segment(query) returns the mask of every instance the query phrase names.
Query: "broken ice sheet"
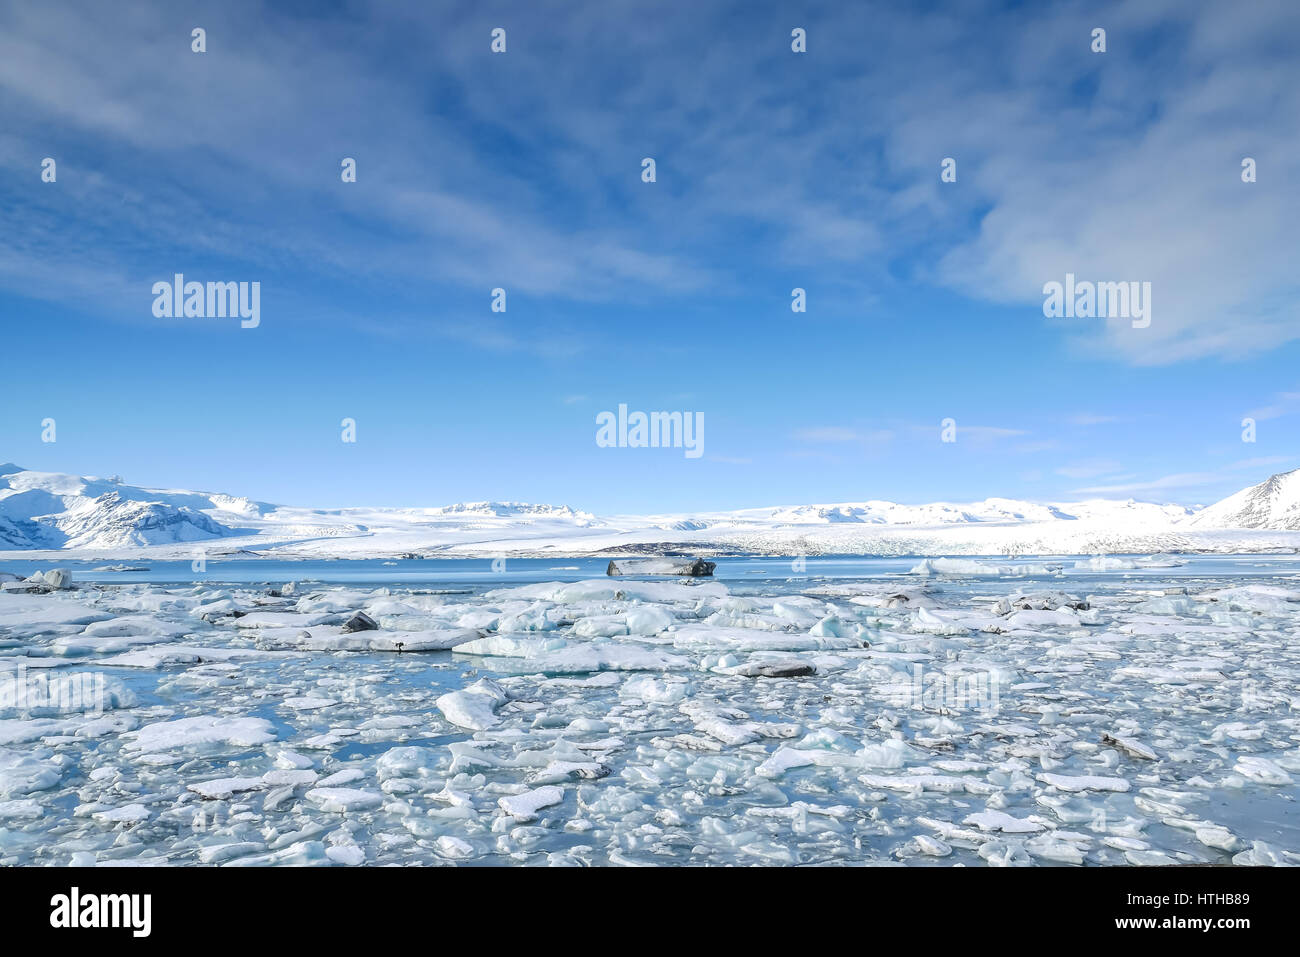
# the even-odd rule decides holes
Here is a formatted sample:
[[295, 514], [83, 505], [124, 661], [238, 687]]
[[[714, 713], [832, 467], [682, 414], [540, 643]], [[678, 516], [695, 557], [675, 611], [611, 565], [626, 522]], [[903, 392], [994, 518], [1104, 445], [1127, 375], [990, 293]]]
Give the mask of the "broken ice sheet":
[[[300, 586], [271, 595], [254, 585], [117, 585], [34, 594], [0, 592], [0, 690], [76, 687], [52, 676], [104, 675], [100, 710], [0, 696], [0, 864], [135, 863], [356, 866], [395, 863], [699, 864], [892, 863], [994, 866], [1028, 864], [1300, 864], [1300, 830], [1291, 807], [1300, 766], [1300, 651], [1285, 638], [1300, 626], [1300, 594], [1285, 563], [1256, 562], [1248, 575], [1188, 557], [1174, 588], [1161, 577], [1168, 558], [1133, 559], [1121, 579], [1083, 558], [1060, 562], [930, 561], [913, 574], [830, 580], [781, 574], [734, 583], [596, 579], [425, 591], [412, 587]], [[376, 628], [344, 629], [360, 612]]]

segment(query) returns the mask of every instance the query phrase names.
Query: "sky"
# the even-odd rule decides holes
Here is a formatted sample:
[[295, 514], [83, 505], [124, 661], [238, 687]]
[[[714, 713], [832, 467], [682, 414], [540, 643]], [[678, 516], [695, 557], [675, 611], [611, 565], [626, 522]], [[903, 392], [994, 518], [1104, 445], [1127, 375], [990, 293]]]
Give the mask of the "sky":
[[[130, 484], [221, 491], [284, 504], [402, 506], [486, 500], [562, 503], [608, 515], [817, 502], [1118, 498], [1203, 504], [1300, 464], [1300, 240], [1300, 7], [1291, 0], [1095, 2], [596, 2], [48, 3], [0, 5], [0, 459], [34, 469], [122, 477]], [[179, 272], [188, 280], [260, 283], [260, 320], [154, 316], [154, 284]], [[703, 452], [597, 445], [597, 415], [619, 409], [682, 412], [703, 419]], [[1079, 280], [1151, 283], [1150, 320], [1044, 316], [1044, 284]], [[356, 160], [356, 182], [342, 181], [343, 158]], [[793, 289], [805, 289], [806, 312], [791, 311]], [[941, 180], [944, 159], [955, 159], [956, 181]], [[493, 312], [493, 289], [505, 289], [505, 312]]]

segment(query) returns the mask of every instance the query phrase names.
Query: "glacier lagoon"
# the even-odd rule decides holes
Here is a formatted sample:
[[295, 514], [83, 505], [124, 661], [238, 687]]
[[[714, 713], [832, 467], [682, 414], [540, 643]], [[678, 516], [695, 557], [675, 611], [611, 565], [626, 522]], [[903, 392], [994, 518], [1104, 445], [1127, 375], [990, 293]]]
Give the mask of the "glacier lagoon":
[[[142, 563], [148, 570], [102, 570], [105, 561], [0, 562], [0, 573], [69, 567], [76, 588], [42, 594], [0, 593], [0, 864], [785, 864], [1035, 865], [1290, 864], [1300, 862], [1295, 780], [1300, 773], [1296, 632], [1300, 619], [1300, 568], [1294, 555], [945, 558], [719, 558], [716, 578], [691, 581], [605, 578], [606, 559], [345, 561], [211, 560], [200, 574], [187, 561]], [[348, 632], [344, 623], [361, 610], [380, 627]], [[60, 701], [59, 692], [96, 688], [95, 701]]]

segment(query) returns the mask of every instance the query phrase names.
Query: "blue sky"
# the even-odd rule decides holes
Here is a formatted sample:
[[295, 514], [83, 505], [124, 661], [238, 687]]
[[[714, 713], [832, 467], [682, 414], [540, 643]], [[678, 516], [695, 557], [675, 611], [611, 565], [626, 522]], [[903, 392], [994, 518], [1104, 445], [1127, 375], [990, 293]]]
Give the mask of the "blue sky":
[[[1204, 503], [1300, 463], [1300, 334], [1295, 223], [1300, 213], [1300, 9], [1292, 2], [1011, 3], [542, 3], [12, 4], [0, 11], [0, 405], [0, 457], [33, 469], [120, 475], [133, 484], [218, 490], [297, 505], [432, 505], [482, 499], [560, 502], [600, 512], [646, 512], [833, 501], [1112, 497]], [[196, 280], [261, 282], [261, 324], [153, 317], [151, 285], [178, 272]], [[1084, 279], [1152, 282], [1152, 323], [1044, 317], [1042, 286], [1070, 272]], [[703, 413], [706, 450], [597, 448], [595, 416], [618, 407]], [[807, 289], [808, 312], [790, 312], [791, 288]], [[341, 158], [357, 159], [357, 183], [340, 182]], [[940, 183], [942, 158], [957, 159], [957, 182]], [[807, 30], [807, 54], [790, 51], [792, 28]], [[490, 52], [492, 28], [507, 29], [507, 52]], [[507, 289], [507, 312], [490, 312], [492, 288]], [[191, 53], [192, 28], [207, 30], [207, 53]], [[342, 418], [357, 420], [357, 443], [340, 441]], [[1107, 52], [1090, 51], [1092, 28], [1107, 29]], [[1257, 442], [1242, 442], [1242, 417], [1257, 418]], [[1258, 182], [1240, 181], [1245, 156], [1257, 160]], [[57, 160], [57, 182], [40, 181], [45, 156]], [[955, 419], [957, 442], [940, 442], [940, 422]], [[657, 182], [641, 182], [645, 156], [656, 158]], [[56, 419], [57, 442], [41, 442], [43, 419]]]

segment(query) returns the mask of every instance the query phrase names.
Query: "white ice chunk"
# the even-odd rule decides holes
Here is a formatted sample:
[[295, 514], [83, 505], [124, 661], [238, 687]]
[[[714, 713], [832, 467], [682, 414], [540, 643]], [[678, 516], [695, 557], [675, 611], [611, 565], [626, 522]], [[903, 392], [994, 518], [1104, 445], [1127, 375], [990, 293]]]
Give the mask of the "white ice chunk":
[[383, 804], [383, 795], [377, 792], [356, 789], [329, 787], [317, 787], [307, 792], [304, 798], [328, 812], [347, 813], [353, 811], [373, 809]]
[[495, 713], [508, 699], [506, 693], [496, 682], [483, 678], [461, 691], [448, 693], [439, 697], [435, 703], [449, 722], [460, 727], [478, 731], [485, 730], [498, 724], [500, 720]]
[[1070, 776], [1051, 773], [1043, 773], [1038, 775], [1039, 780], [1060, 790], [1069, 792], [1094, 791], [1125, 792], [1130, 789], [1130, 782], [1122, 778], [1084, 775], [1080, 776]]
[[126, 747], [137, 752], [154, 752], [175, 749], [188, 749], [227, 746], [249, 747], [266, 743], [275, 739], [275, 732], [270, 722], [264, 719], [245, 717], [238, 718], [199, 716], [151, 724], [123, 735], [128, 741]]
[[564, 798], [564, 788], [552, 785], [547, 785], [520, 794], [500, 798], [498, 803], [504, 812], [520, 822], [528, 822], [536, 819], [537, 813], [540, 809], [561, 803]]

